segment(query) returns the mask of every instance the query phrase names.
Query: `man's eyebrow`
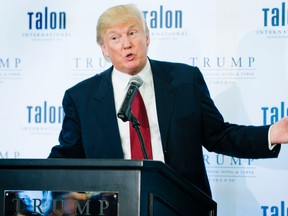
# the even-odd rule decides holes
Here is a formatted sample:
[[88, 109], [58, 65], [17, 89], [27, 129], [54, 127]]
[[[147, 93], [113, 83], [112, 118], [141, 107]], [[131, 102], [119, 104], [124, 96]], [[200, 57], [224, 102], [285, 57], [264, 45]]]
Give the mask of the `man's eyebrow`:
[[141, 27], [138, 25], [131, 25], [129, 28], [129, 30], [134, 29], [139, 29]]
[[113, 34], [117, 33], [117, 31], [113, 30], [107, 30], [106, 32], [109, 34]]

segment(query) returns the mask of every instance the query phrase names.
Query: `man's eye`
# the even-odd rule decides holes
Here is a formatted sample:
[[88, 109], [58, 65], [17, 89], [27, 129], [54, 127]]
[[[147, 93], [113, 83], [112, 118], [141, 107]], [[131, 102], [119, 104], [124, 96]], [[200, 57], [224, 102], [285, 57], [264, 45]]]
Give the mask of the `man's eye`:
[[118, 36], [114, 36], [110, 37], [111, 42], [116, 43], [118, 43], [120, 41], [120, 37]]

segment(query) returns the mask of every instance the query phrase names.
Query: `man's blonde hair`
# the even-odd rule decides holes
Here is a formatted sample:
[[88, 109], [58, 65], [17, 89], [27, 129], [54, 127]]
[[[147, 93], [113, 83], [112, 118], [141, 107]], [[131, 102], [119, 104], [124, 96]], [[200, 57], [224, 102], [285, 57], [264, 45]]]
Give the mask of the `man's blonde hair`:
[[132, 20], [138, 19], [140, 23], [143, 23], [143, 29], [147, 36], [149, 35], [149, 30], [146, 22], [142, 12], [133, 4], [128, 4], [126, 5], [120, 5], [112, 7], [103, 12], [101, 16], [99, 17], [96, 29], [96, 33], [97, 33], [96, 39], [98, 44], [101, 45], [103, 44], [103, 35], [107, 29], [112, 27], [114, 25], [131, 21]]

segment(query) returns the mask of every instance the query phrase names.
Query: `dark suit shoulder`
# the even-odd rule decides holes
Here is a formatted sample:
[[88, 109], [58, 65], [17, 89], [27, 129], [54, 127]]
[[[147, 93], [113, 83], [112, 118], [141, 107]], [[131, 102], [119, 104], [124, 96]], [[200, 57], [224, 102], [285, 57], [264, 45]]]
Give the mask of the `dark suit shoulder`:
[[154, 60], [150, 60], [152, 71], [155, 76], [159, 76], [163, 78], [164, 79], [169, 80], [173, 79], [174, 81], [179, 82], [178, 84], [190, 82], [194, 82], [197, 78], [203, 79], [203, 76], [201, 72], [198, 67], [189, 65], [184, 63], [180, 63], [163, 61]]
[[67, 92], [69, 92], [73, 94], [76, 93], [87, 94], [92, 92], [96, 93], [94, 92], [99, 88], [100, 84], [103, 80], [104, 79], [108, 79], [111, 74], [112, 68], [110, 68], [100, 73], [93, 76], [82, 81], [81, 81], [68, 89]]
[[173, 69], [178, 68], [188, 68], [192, 70], [194, 69], [194, 70], [196, 69], [197, 71], [197, 67], [195, 66], [189, 65], [185, 63], [177, 62], [162, 61], [158, 60], [150, 60], [151, 64], [156, 64], [160, 67], [168, 67]]
[[152, 66], [152, 70], [153, 70], [153, 66], [157, 67], [157, 69], [159, 69], [162, 71], [166, 72], [168, 71], [173, 74], [174, 73], [185, 75], [183, 74], [188, 73], [201, 73], [198, 67], [190, 65], [183, 63], [173, 62], [154, 60], [150, 60], [150, 62]]

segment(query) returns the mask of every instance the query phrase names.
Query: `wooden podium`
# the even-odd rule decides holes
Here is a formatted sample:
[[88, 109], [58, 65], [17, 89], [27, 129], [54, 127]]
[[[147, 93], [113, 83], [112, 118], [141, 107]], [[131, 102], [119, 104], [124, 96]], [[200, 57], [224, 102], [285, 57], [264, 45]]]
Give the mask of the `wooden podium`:
[[[216, 216], [217, 212], [217, 204], [209, 197], [173, 170], [161, 162], [156, 161], [108, 160], [78, 159], [0, 159], [0, 216], [8, 216], [23, 207], [24, 198], [17, 198], [18, 195], [27, 192], [32, 192], [44, 194], [44, 192], [50, 192], [54, 197], [51, 202], [50, 212], [56, 209], [62, 202], [55, 198], [55, 194], [63, 193], [68, 194], [92, 195], [89, 199], [94, 199], [94, 202], [86, 201], [85, 206], [80, 207], [79, 203], [74, 204], [78, 209], [73, 215], [108, 215], [131, 216], [177, 216], [181, 215], [186, 216]], [[32, 197], [31, 199], [34, 203], [34, 213], [30, 215], [37, 215], [35, 210], [38, 210], [38, 215], [57, 215], [55, 214], [44, 214], [41, 199]], [[98, 207], [93, 213], [93, 205]], [[110, 196], [113, 200], [106, 198]], [[59, 216], [61, 211], [57, 210]]]

